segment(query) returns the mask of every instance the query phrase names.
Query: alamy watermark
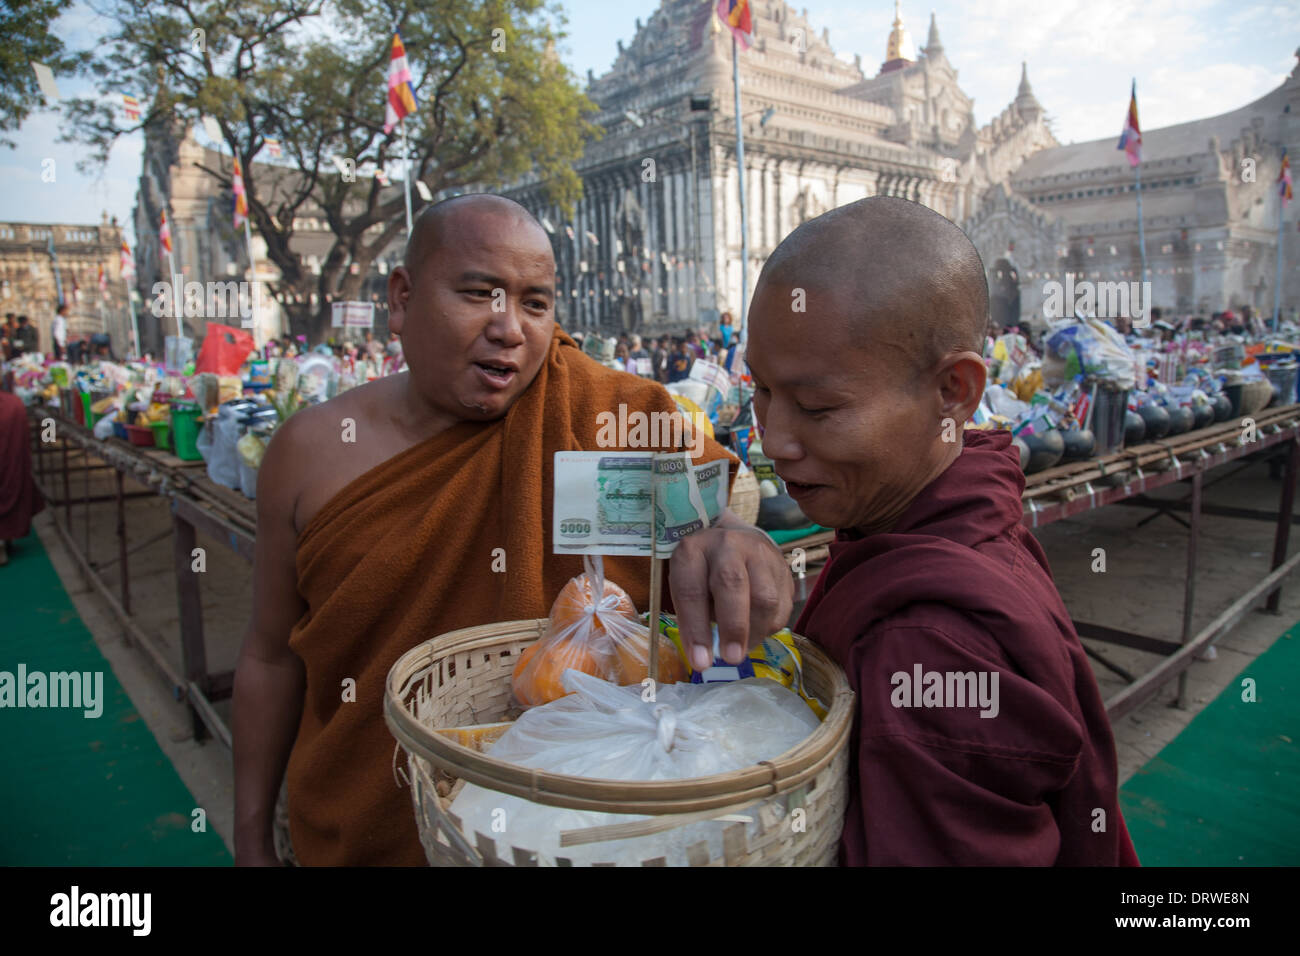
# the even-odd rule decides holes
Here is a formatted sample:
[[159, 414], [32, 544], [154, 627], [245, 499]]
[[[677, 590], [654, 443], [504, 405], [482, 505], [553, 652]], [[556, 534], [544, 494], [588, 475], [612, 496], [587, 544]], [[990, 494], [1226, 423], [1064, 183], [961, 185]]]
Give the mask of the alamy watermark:
[[1075, 281], [1072, 273], [1067, 273], [1065, 283], [1053, 280], [1043, 283], [1044, 316], [1049, 319], [1060, 319], [1077, 313], [1094, 314], [1100, 318], [1124, 318], [1130, 320], [1133, 329], [1149, 327], [1152, 294], [1150, 281], [1110, 282]]
[[240, 318], [241, 328], [253, 328], [255, 311], [264, 305], [260, 281], [234, 281], [184, 282], [183, 275], [175, 274], [171, 282], [159, 281], [153, 284], [151, 311], [159, 319], [174, 317], [205, 319]]
[[28, 671], [25, 664], [19, 662], [16, 672], [0, 671], [0, 708], [64, 708], [83, 709], [85, 718], [99, 718], [103, 711], [103, 672], [58, 672]]
[[979, 716], [983, 718], [995, 718], [999, 712], [999, 672], [981, 671], [952, 672], [924, 671], [920, 663], [916, 663], [911, 674], [905, 671], [894, 672], [891, 676], [892, 691], [889, 702], [896, 708], [981, 708]]
[[666, 448], [680, 449], [686, 447], [694, 458], [700, 457], [705, 449], [705, 433], [702, 425], [703, 415], [692, 413], [693, 422], [680, 412], [629, 410], [626, 403], [620, 403], [617, 412], [603, 411], [596, 415], [597, 432], [596, 443], [600, 448], [637, 449]]

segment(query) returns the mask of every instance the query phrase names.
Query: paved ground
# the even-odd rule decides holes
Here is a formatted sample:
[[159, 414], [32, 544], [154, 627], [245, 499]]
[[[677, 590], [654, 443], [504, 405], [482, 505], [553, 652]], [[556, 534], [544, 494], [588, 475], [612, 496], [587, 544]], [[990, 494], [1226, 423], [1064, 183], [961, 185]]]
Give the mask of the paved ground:
[[[1062, 595], [1074, 618], [1174, 640], [1179, 638], [1186, 562], [1186, 531], [1166, 515], [1137, 528], [1151, 510], [1112, 506], [1039, 530]], [[109, 607], [85, 582], [54, 529], [48, 512], [38, 517], [36, 527], [78, 610], [120, 680], [216, 830], [230, 845], [233, 807], [230, 755], [219, 742], [192, 740], [188, 710], [171, 698], [166, 682], [142, 650], [131, 648]], [[1177, 735], [1193, 716], [1300, 616], [1300, 578], [1284, 591], [1280, 615], [1254, 612], [1219, 645], [1217, 661], [1197, 662], [1190, 671], [1188, 711], [1171, 708], [1177, 682], [1115, 727], [1121, 783]], [[1204, 517], [1193, 632], [1206, 624], [1267, 571], [1272, 550], [1272, 523]], [[198, 544], [208, 550], [203, 599], [210, 670], [233, 668], [249, 611], [252, 567], [220, 544], [200, 536]], [[164, 537], [130, 555], [131, 596], [142, 629], [157, 638], [179, 670], [178, 615], [170, 537]], [[1205, 503], [1274, 510], [1282, 488], [1263, 461], [1205, 491]], [[170, 511], [162, 498], [139, 498], [128, 502], [128, 542], [133, 548], [170, 529]], [[89, 534], [93, 559], [102, 565], [117, 558], [113, 505], [91, 506]], [[1132, 673], [1141, 673], [1158, 659], [1152, 655], [1090, 641], [1092, 647]], [[1093, 664], [1104, 696], [1114, 695], [1125, 683], [1106, 668]], [[85, 533], [81, 508], [73, 506], [73, 531], [79, 544]], [[1092, 571], [1095, 548], [1105, 549], [1105, 573]], [[91, 480], [91, 493], [112, 491], [108, 478]], [[1156, 493], [1176, 499], [1189, 490], [1177, 485]], [[117, 565], [103, 573], [116, 594]], [[81, 493], [81, 480], [73, 480], [73, 495]], [[228, 702], [217, 707], [228, 722]]]

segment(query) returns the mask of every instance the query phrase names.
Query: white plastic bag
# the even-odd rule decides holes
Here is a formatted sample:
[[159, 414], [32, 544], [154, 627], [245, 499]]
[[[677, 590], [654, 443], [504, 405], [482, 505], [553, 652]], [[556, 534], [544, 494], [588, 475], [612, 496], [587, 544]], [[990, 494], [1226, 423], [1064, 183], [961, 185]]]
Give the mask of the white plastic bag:
[[[616, 780], [648, 781], [692, 778], [741, 769], [775, 757], [797, 745], [819, 726], [818, 719], [799, 696], [771, 679], [753, 678], [722, 684], [671, 684], [658, 686], [654, 701], [643, 701], [641, 686], [621, 687], [571, 669], [562, 678], [569, 695], [526, 712], [487, 752], [493, 757], [516, 765], [571, 775]], [[561, 848], [561, 832], [648, 818], [643, 816], [554, 808], [468, 784], [450, 805], [473, 843], [475, 831], [537, 853], [540, 865], [554, 865], [558, 856], [579, 864], [605, 862], [638, 866], [642, 860], [663, 855], [669, 865], [685, 865], [685, 848], [704, 840], [715, 855], [721, 852], [721, 831], [731, 823], [706, 821], [646, 836]], [[757, 835], [757, 819], [751, 816], [751, 835]]]

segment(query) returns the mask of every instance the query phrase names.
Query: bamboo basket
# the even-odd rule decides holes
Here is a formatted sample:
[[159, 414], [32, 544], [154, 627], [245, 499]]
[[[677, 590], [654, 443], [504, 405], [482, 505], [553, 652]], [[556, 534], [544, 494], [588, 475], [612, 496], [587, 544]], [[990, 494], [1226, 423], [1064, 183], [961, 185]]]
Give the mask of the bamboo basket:
[[[513, 669], [521, 653], [544, 634], [546, 618], [465, 628], [436, 637], [403, 654], [388, 673], [384, 707], [385, 719], [406, 757], [406, 770], [422, 845], [432, 866], [539, 866], [536, 852], [479, 832], [467, 833], [449, 808], [463, 781], [546, 805], [623, 814], [649, 815], [651, 819], [562, 833], [560, 846], [590, 845], [666, 831], [691, 823], [727, 817], [718, 854], [704, 840], [686, 848], [686, 861], [691, 866], [834, 865], [848, 796], [849, 743], [855, 700], [844, 674], [824, 652], [803, 637], [795, 636], [803, 658], [805, 688], [828, 705], [828, 716], [810, 736], [783, 755], [742, 770], [685, 780], [638, 782], [605, 780], [552, 773], [512, 765], [460, 743], [438, 730], [506, 720]], [[663, 855], [641, 860], [643, 866], [668, 865]], [[558, 865], [574, 865], [561, 857]]]
[[1239, 414], [1243, 416], [1253, 416], [1267, 406], [1272, 397], [1272, 384], [1266, 379], [1249, 381], [1244, 383], [1240, 410]]
[[746, 469], [736, 475], [729, 503], [730, 509], [742, 520], [751, 525], [755, 524], [758, 517], [760, 505], [760, 490], [758, 481], [752, 470]]

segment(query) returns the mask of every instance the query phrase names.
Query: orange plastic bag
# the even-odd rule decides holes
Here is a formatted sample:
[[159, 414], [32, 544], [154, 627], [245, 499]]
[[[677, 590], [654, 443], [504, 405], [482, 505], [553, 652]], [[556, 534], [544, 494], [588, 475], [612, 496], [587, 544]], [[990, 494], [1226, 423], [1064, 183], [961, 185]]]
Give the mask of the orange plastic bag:
[[[512, 675], [512, 691], [517, 702], [524, 707], [537, 706], [568, 695], [561, 682], [564, 671], [571, 668], [620, 685], [639, 684], [648, 676], [649, 634], [628, 594], [618, 585], [604, 578], [602, 557], [584, 557], [586, 572], [568, 581], [552, 605], [546, 634], [522, 653]], [[659, 682], [673, 683], [687, 679], [687, 669], [670, 641], [659, 641]]]

